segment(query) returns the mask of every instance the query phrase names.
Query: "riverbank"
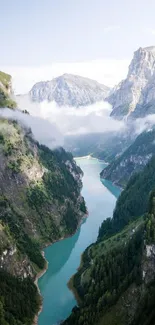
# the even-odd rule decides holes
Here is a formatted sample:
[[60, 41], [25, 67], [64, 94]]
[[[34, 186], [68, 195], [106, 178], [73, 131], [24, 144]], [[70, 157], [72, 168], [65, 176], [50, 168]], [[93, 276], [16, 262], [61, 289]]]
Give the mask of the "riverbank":
[[117, 189], [113, 188], [112, 184], [109, 190], [101, 183], [99, 175], [101, 171], [104, 167], [104, 163], [100, 163], [96, 160], [83, 159], [78, 162], [84, 173], [83, 181], [82, 196], [84, 196], [87, 208], [89, 211], [89, 218], [86, 218], [79, 230], [72, 236], [66, 240], [60, 241], [54, 245], [49, 246], [45, 251], [45, 257], [49, 262], [47, 274], [42, 277], [39, 281], [39, 287], [44, 298], [43, 301], [43, 309], [39, 317], [39, 325], [52, 325], [60, 323], [59, 322], [68, 318], [72, 310], [80, 302], [75, 290], [73, 294], [72, 285], [71, 281], [72, 275], [76, 273], [78, 268], [82, 266], [84, 259], [82, 254], [86, 249], [88, 247], [96, 241], [98, 234], [98, 230], [103, 220], [112, 215], [116, 200], [116, 198], [119, 194]]
[[[46, 272], [48, 268], [48, 262], [45, 258], [44, 250], [43, 252], [42, 250], [42, 254], [45, 260], [45, 264], [46, 262], [44, 269], [42, 270], [36, 275], [35, 280], [34, 282], [36, 286], [41, 299], [41, 304], [39, 310], [35, 316], [32, 325], [38, 325], [38, 320], [39, 316], [42, 311], [43, 307], [43, 298], [42, 298], [38, 283], [38, 281]], [[86, 217], [87, 219], [89, 212], [88, 214], [88, 210], [87, 213], [83, 215], [83, 216], [79, 222], [77, 228], [73, 234], [69, 235], [69, 233], [67, 236], [67, 234], [59, 239], [55, 240], [52, 242], [46, 243], [43, 248], [45, 248], [54, 244], [57, 242], [58, 242], [73, 236], [76, 233], [83, 222]]]
[[[76, 272], [75, 275], [74, 273], [68, 282], [67, 285], [69, 289], [70, 290], [71, 290], [74, 295], [75, 298], [79, 306], [82, 302], [82, 301], [74, 285], [74, 279]], [[83, 254], [85, 253], [82, 253], [80, 259], [80, 264], [77, 270], [77, 273], [82, 266], [83, 264]]]
[[42, 254], [45, 260], [45, 266], [43, 270], [42, 270], [36, 275], [34, 283], [36, 285], [38, 292], [39, 295], [41, 299], [41, 302], [40, 307], [38, 312], [35, 316], [33, 322], [33, 324], [31, 325], [37, 325], [38, 323], [38, 318], [40, 313], [41, 313], [43, 306], [42, 302], [43, 300], [42, 296], [41, 295], [40, 288], [39, 290], [38, 282], [39, 278], [41, 278], [46, 272], [48, 268], [48, 260], [47, 262], [44, 256], [44, 251], [42, 251]]
[[88, 159], [95, 160], [99, 160], [97, 158], [90, 156], [92, 155], [88, 155], [86, 156], [78, 157], [74, 157], [75, 160]]
[[86, 155], [88, 156], [76, 157], [73, 158], [77, 161], [82, 159], [86, 160], [85, 159], [89, 160], [88, 159], [92, 160], [96, 160], [97, 161], [105, 164], [106, 165], [110, 164], [101, 159], [96, 158], [90, 155]]

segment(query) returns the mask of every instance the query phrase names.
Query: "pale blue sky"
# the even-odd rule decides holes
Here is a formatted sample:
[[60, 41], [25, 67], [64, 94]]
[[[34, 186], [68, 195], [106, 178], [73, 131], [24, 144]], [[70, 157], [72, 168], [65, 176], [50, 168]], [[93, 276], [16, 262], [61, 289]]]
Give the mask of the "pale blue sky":
[[91, 60], [105, 58], [122, 59], [131, 57], [134, 50], [141, 46], [146, 46], [155, 44], [155, 0], [105, 0], [6, 0], [0, 0], [0, 26], [1, 40], [0, 63], [4, 65], [37, 65], [50, 64], [54, 61], [61, 62], [67, 62]]
[[50, 79], [60, 74], [67, 72], [81, 75], [92, 78], [111, 86], [124, 78], [127, 72], [127, 68], [135, 50], [140, 47], [155, 45], [155, 0], [57, 0], [0, 0], [0, 38], [1, 42], [0, 59], [0, 69], [12, 74], [15, 82], [15, 88], [16, 92], [23, 92], [28, 91], [35, 81]]

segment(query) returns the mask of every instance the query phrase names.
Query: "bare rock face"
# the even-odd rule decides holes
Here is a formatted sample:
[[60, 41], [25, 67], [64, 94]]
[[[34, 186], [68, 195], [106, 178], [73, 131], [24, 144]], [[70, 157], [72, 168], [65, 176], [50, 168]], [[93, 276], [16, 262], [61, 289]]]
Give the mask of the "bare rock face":
[[42, 81], [35, 84], [29, 92], [29, 96], [32, 101], [39, 102], [46, 101], [50, 102], [55, 101], [58, 106], [71, 106], [78, 107], [92, 104], [96, 102], [104, 100], [108, 95], [110, 90], [111, 89], [93, 80], [79, 76], [69, 74], [65, 74], [61, 76], [54, 79], [50, 81]]
[[[118, 86], [116, 86], [110, 95], [107, 99], [110, 104], [112, 104], [113, 108], [111, 115], [118, 119], [127, 118], [130, 116], [135, 117], [140, 117], [152, 113], [152, 106], [155, 101], [155, 48], [154, 46], [150, 46], [152, 47], [140, 48], [136, 51], [129, 67], [127, 78], [121, 82]], [[155, 104], [154, 106], [154, 113], [155, 111]]]

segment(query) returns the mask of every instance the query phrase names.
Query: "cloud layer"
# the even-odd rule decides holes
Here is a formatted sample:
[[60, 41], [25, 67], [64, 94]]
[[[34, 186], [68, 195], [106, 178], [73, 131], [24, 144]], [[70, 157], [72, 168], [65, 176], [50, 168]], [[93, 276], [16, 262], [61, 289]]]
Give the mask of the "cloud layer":
[[31, 115], [36, 116], [55, 124], [60, 131], [64, 136], [67, 135], [90, 133], [104, 132], [111, 131], [117, 131], [124, 128], [124, 122], [115, 120], [110, 117], [111, 107], [107, 102], [99, 102], [89, 106], [81, 107], [77, 109], [74, 107], [66, 107], [68, 106], [58, 107], [55, 102], [49, 102], [35, 103], [30, 101], [28, 96], [23, 97], [19, 97], [19, 107], [22, 109], [27, 109]]
[[0, 110], [0, 117], [5, 117], [5, 118], [17, 120], [23, 125], [31, 128], [33, 134], [36, 140], [52, 149], [57, 148], [55, 147], [63, 146], [64, 140], [64, 138], [59, 130], [55, 124], [48, 121], [39, 117], [37, 117], [31, 116], [27, 114], [23, 114], [22, 112], [16, 110], [16, 111], [11, 110], [7, 108]]

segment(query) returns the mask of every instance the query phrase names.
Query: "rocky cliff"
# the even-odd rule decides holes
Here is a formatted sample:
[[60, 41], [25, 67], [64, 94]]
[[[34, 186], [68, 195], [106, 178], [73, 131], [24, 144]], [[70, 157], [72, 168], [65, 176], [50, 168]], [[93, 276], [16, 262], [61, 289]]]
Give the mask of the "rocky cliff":
[[82, 171], [76, 164], [71, 155], [61, 148], [56, 149], [52, 151], [44, 145], [40, 145], [33, 137], [31, 130], [21, 125], [15, 121], [0, 118], [0, 123], [0, 268], [1, 272], [0, 277], [0, 323], [7, 325], [28, 325], [32, 323], [34, 315], [38, 310], [40, 303], [40, 299], [33, 281], [37, 273], [45, 267], [45, 261], [41, 253], [42, 247], [61, 238], [72, 234], [77, 228], [86, 210], [84, 201], [80, 193], [82, 185]]
[[33, 101], [39, 102], [46, 101], [50, 102], [55, 101], [58, 106], [69, 106], [78, 107], [83, 106], [90, 105], [96, 102], [104, 100], [107, 96], [110, 90], [109, 88], [101, 84], [96, 81], [86, 78], [74, 75], [69, 74], [65, 74], [61, 76], [54, 79], [50, 81], [42, 81], [35, 84], [32, 88], [29, 93], [29, 98]]
[[155, 153], [155, 131], [153, 128], [152, 130], [146, 131], [140, 134], [136, 139], [123, 154], [118, 157], [115, 158], [100, 174], [102, 178], [108, 179], [112, 181], [114, 183], [123, 187], [126, 185], [129, 179], [132, 175], [132, 174], [141, 170], [142, 170], [147, 163]]
[[139, 117], [148, 115], [155, 112], [155, 87], [154, 83], [155, 77], [155, 46], [150, 46], [152, 47], [140, 48], [136, 51], [129, 67], [127, 78], [114, 88], [111, 93], [107, 99], [110, 104], [112, 104], [113, 108], [111, 115], [118, 119], [127, 118], [130, 116], [135, 117]]
[[[66, 153], [62, 148], [52, 151], [46, 147], [37, 143], [33, 138], [29, 129], [21, 127], [16, 121], [11, 121], [0, 119], [0, 197], [2, 233], [6, 223], [11, 232], [12, 226], [15, 231], [12, 235], [15, 240], [16, 246], [12, 245], [11, 252], [9, 248], [2, 253], [3, 258], [0, 265], [9, 269], [12, 268], [12, 273], [30, 274], [35, 272], [34, 263], [30, 273], [30, 268], [22, 269], [15, 264], [10, 264], [16, 253], [19, 257], [19, 251], [25, 250], [24, 244], [24, 238], [28, 237], [34, 243], [40, 246], [58, 239], [75, 231], [83, 214], [81, 208], [83, 201], [80, 192], [82, 184], [81, 179], [82, 173], [80, 169], [73, 160], [71, 155]], [[37, 261], [30, 250], [26, 255], [37, 265]], [[23, 243], [19, 242], [19, 233], [23, 239]], [[10, 257], [8, 265], [7, 264], [8, 253]]]

